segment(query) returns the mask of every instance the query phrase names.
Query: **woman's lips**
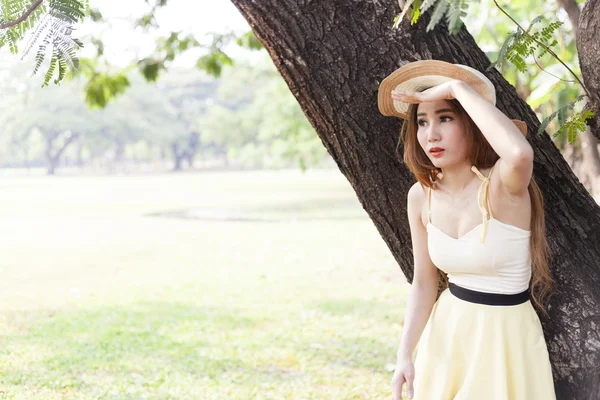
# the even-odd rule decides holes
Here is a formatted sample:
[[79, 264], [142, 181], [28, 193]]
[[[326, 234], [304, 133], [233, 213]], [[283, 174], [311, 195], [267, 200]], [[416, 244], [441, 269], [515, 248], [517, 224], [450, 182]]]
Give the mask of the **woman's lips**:
[[430, 153], [435, 157], [439, 157], [443, 154], [445, 150], [439, 150], [437, 151], [431, 151]]

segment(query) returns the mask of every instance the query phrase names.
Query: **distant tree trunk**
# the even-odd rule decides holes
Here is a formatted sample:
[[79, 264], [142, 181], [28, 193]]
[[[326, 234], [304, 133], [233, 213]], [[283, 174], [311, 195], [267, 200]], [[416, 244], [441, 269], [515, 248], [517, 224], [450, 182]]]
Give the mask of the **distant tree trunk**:
[[55, 175], [55, 171], [58, 166], [59, 162], [59, 159], [54, 157], [47, 157], [47, 174], [50, 175]]
[[80, 168], [83, 168], [84, 164], [83, 157], [84, 141], [79, 137], [77, 141], [76, 161], [76, 165]]
[[78, 134], [74, 134], [70, 132], [65, 133], [62, 143], [55, 148], [56, 142], [63, 136], [63, 132], [55, 131], [44, 132], [44, 134], [46, 141], [45, 157], [47, 166], [47, 175], [54, 175], [57, 167], [58, 167], [62, 155], [66, 149], [78, 136]]
[[[232, 0], [264, 46], [330, 154], [346, 177], [409, 281], [413, 279], [412, 246], [406, 212], [407, 192], [415, 180], [404, 164], [399, 161], [395, 152], [402, 120], [380, 115], [377, 105], [378, 84], [396, 68], [408, 62], [423, 59], [435, 59], [469, 65], [483, 72], [491, 64], [466, 29], [451, 37], [444, 22], [431, 31], [425, 32], [430, 16], [429, 10], [414, 26], [404, 19], [399, 30], [392, 30], [393, 18], [400, 11], [396, 2], [345, 0], [318, 1], [290, 0]], [[546, 208], [546, 223], [552, 259], [551, 269], [557, 281], [559, 290], [550, 305], [551, 322], [542, 321], [551, 356], [558, 399], [600, 399], [600, 245], [600, 209], [577, 179], [548, 135], [534, 135], [539, 123], [535, 114], [496, 69], [486, 74], [497, 88], [497, 107], [510, 117], [524, 120], [529, 126], [528, 138], [535, 152], [534, 175], [543, 192]]]
[[125, 150], [126, 144], [122, 138], [116, 137], [115, 139], [114, 137], [115, 151], [115, 162], [118, 164], [122, 163], [125, 154]]
[[191, 132], [186, 138], [180, 138], [173, 141], [171, 146], [175, 162], [174, 171], [178, 171], [182, 170], [182, 165], [184, 160], [187, 161], [189, 166], [192, 167], [193, 165], [193, 160], [196, 154], [198, 148], [199, 142], [199, 134], [195, 132]]
[[179, 145], [177, 142], [173, 142], [171, 148], [172, 146], [172, 150], [174, 159], [174, 171], [181, 171], [182, 169], [182, 164], [185, 155], [184, 152], [179, 149]]
[[185, 158], [187, 162], [189, 167], [191, 168], [193, 167], [194, 159], [198, 150], [199, 144], [199, 133], [195, 132], [191, 132], [188, 138], [187, 148], [185, 152]]

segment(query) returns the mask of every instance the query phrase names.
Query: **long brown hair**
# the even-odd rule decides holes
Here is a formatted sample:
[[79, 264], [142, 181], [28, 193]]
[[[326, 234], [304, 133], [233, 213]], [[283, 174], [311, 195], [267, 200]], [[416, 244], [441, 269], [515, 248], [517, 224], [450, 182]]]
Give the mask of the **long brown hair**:
[[[531, 298], [534, 305], [544, 316], [549, 317], [545, 305], [549, 299], [554, 289], [555, 282], [550, 273], [549, 266], [549, 247], [546, 239], [544, 205], [542, 193], [538, 185], [532, 177], [528, 187], [531, 203], [531, 221], [530, 252], [532, 267], [532, 276], [530, 282]], [[401, 142], [404, 142], [404, 149], [403, 160], [422, 186], [433, 188], [437, 175], [441, 170], [433, 165], [420, 145], [417, 138], [417, 104], [409, 104], [408, 117], [404, 122], [401, 129], [396, 155], [400, 156], [398, 148]], [[477, 126], [466, 112], [458, 100], [451, 98], [448, 102], [462, 123], [467, 139], [470, 163], [480, 169], [490, 168], [495, 164], [499, 157], [485, 138]], [[439, 284], [440, 289], [448, 288], [448, 278], [442, 271], [438, 270], [440, 279]]]

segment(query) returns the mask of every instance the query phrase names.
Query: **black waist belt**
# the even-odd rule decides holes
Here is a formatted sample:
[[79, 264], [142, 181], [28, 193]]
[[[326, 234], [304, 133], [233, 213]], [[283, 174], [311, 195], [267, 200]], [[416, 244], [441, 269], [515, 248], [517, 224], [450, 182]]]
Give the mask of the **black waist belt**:
[[525, 302], [530, 299], [530, 288], [523, 292], [515, 294], [503, 294], [483, 292], [476, 291], [459, 286], [453, 283], [449, 283], [450, 292], [457, 297], [463, 300], [470, 302], [489, 305], [517, 305]]

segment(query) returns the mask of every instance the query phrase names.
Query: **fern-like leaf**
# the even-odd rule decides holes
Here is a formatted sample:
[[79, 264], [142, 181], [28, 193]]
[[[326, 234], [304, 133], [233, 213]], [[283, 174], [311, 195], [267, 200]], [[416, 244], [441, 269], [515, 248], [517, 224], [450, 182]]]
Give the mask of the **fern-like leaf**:
[[446, 15], [446, 19], [448, 23], [448, 27], [450, 34], [454, 34], [458, 33], [463, 25], [462, 19], [461, 18], [467, 15], [468, 3], [464, 0], [449, 0], [449, 6], [448, 11]]
[[55, 69], [58, 62], [56, 55], [53, 55], [52, 60], [51, 58], [50, 66], [46, 74], [42, 87], [48, 86], [48, 84], [54, 74]]
[[64, 59], [59, 59], [58, 61], [59, 73], [58, 78], [53, 82], [56, 84], [60, 83], [64, 78], [66, 74], [67, 67], [66, 63]]
[[52, 36], [52, 32], [51, 29], [49, 29], [42, 43], [38, 49], [38, 51], [36, 55], [36, 64], [33, 71], [32, 75], [35, 75], [41, 66], [44, 60], [47, 46], [51, 43]]
[[[22, 58], [28, 54], [36, 43], [43, 38], [36, 55], [33, 74], [37, 73], [41, 67], [48, 51], [52, 54], [52, 59], [44, 80], [43, 86], [47, 86], [54, 74], [58, 65], [58, 76], [54, 82], [59, 83], [66, 75], [67, 68], [75, 70], [78, 66], [78, 59], [75, 53], [83, 46], [82, 42], [72, 37], [75, 24], [82, 21], [89, 10], [89, 0], [48, 0], [32, 11], [25, 20], [0, 33], [0, 47], [7, 45], [12, 53], [18, 53], [18, 44], [27, 32], [31, 31], [31, 35], [28, 40]], [[0, 0], [0, 23], [15, 21], [31, 9], [34, 0]]]
[[446, 1], [444, 0], [424, 0], [420, 8], [420, 12], [423, 14], [424, 13], [432, 6], [436, 4], [436, 1]]
[[428, 32], [433, 29], [442, 18], [445, 14], [448, 7], [448, 4], [446, 0], [442, 0], [437, 3], [433, 12], [429, 23], [426, 29], [427, 33]]
[[10, 30], [7, 33], [7, 39], [9, 47], [9, 51], [13, 54], [17, 54], [18, 52], [18, 48], [16, 35], [14, 31]]
[[[558, 110], [554, 111], [551, 115], [545, 118], [541, 123], [537, 131], [537, 134], [540, 135], [547, 127], [551, 121], [559, 115], [559, 113], [567, 111], [574, 108], [575, 104], [584, 99], [585, 95], [581, 95], [576, 97], [573, 101], [562, 107]], [[554, 136], [558, 134], [563, 130], [561, 126], [558, 131]]]
[[582, 113], [574, 116], [571, 120], [567, 122], [566, 126], [568, 138], [570, 144], [574, 144], [577, 134], [586, 130], [587, 122], [586, 124], [587, 119], [593, 118], [595, 115], [593, 111], [588, 109]]
[[507, 38], [502, 45], [500, 50], [496, 61], [492, 62], [490, 66], [486, 70], [486, 72], [496, 67], [500, 68], [505, 60], [507, 54], [514, 44], [519, 40], [520, 35], [520, 31], [516, 31], [510, 33]]
[[41, 35], [47, 28], [49, 24], [50, 20], [48, 16], [49, 15], [45, 15], [41, 22], [38, 25], [31, 36], [27, 44], [23, 54], [22, 59], [28, 54], [33, 46], [38, 40]]
[[504, 59], [508, 60], [514, 64], [520, 72], [526, 72], [526, 65], [525, 58], [533, 54], [536, 50], [540, 48], [544, 50], [539, 56], [545, 55], [546, 50], [538, 42], [549, 48], [558, 42], [552, 39], [552, 33], [562, 25], [562, 22], [554, 22], [542, 27], [540, 31], [534, 31], [535, 24], [543, 23], [543, 16], [535, 17], [525, 32], [520, 29], [517, 32], [510, 35], [505, 42], [499, 55], [498, 60], [494, 65], [500, 65]]
[[544, 119], [540, 124], [540, 125], [538, 128], [537, 134], [540, 135], [546, 129], [549, 124], [558, 114], [560, 110], [557, 110]]

